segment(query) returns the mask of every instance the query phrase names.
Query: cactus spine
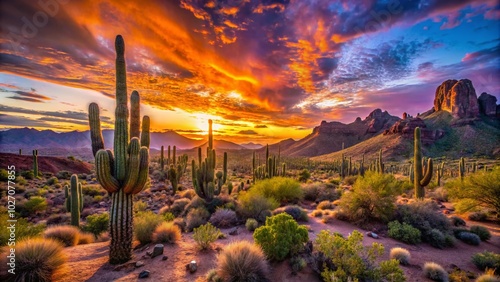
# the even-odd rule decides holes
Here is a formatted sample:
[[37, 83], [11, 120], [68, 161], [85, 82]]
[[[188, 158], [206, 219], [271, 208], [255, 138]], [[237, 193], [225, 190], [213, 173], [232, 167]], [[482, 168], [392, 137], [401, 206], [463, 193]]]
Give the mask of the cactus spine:
[[65, 206], [67, 211], [71, 213], [71, 225], [79, 227], [80, 223], [80, 213], [83, 209], [83, 205], [82, 186], [80, 182], [78, 182], [78, 178], [76, 174], [72, 174], [71, 179], [70, 186], [67, 185], [64, 187], [65, 191]]
[[[110, 264], [119, 264], [130, 260], [132, 256], [133, 222], [133, 195], [143, 190], [149, 180], [149, 126], [150, 122], [149, 117], [144, 116], [142, 120], [142, 132], [139, 140], [140, 97], [138, 91], [133, 91], [130, 98], [131, 105], [129, 113], [126, 80], [126, 70], [124, 54], [125, 46], [122, 36], [118, 35], [115, 40], [116, 58], [116, 108], [115, 112], [114, 145], [113, 151], [104, 149], [104, 144], [100, 127], [99, 108], [96, 103], [91, 103], [89, 107], [89, 122], [91, 133], [92, 147], [95, 158], [97, 179], [103, 188], [110, 193], [111, 200], [110, 215], [110, 234], [111, 240], [110, 245], [109, 260]], [[130, 115], [130, 125], [128, 120]]]
[[414, 181], [415, 197], [418, 199], [423, 199], [425, 195], [425, 188], [429, 183], [432, 177], [433, 168], [432, 164], [432, 160], [430, 157], [428, 160], [427, 166], [424, 174], [422, 163], [421, 140], [420, 141], [421, 132], [419, 127], [416, 127], [414, 133]]
[[33, 171], [34, 177], [38, 177], [38, 152], [37, 150], [33, 150]]

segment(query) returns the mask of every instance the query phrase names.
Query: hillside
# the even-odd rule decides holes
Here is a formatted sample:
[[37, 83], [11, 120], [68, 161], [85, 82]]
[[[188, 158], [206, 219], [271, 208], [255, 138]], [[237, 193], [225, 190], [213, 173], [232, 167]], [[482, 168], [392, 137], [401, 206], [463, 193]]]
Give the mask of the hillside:
[[[45, 156], [38, 155], [38, 162], [39, 170], [43, 173], [49, 172], [55, 174], [61, 171], [67, 171], [78, 174], [83, 173], [90, 174], [93, 166], [89, 163], [83, 161], [66, 158], [57, 157]], [[7, 153], [0, 153], [0, 167], [5, 168], [11, 165], [14, 165], [16, 171], [32, 170], [33, 160], [32, 155], [23, 155]]]

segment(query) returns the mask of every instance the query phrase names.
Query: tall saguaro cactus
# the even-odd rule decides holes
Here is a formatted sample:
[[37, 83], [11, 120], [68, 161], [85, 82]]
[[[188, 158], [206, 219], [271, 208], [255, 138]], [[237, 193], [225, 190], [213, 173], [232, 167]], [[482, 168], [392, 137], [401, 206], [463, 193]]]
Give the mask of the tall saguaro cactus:
[[433, 170], [432, 159], [429, 157], [425, 172], [424, 174], [422, 163], [421, 140], [420, 141], [421, 132], [419, 127], [416, 127], [414, 133], [414, 181], [415, 197], [418, 199], [423, 199], [425, 195], [425, 187], [430, 183], [432, 176]]
[[[111, 240], [109, 258], [110, 264], [118, 264], [130, 260], [132, 256], [133, 222], [133, 195], [142, 191], [149, 179], [149, 117], [144, 116], [142, 122], [142, 132], [139, 137], [140, 127], [140, 99], [138, 91], [133, 91], [130, 98], [131, 106], [129, 113], [126, 80], [126, 68], [124, 55], [125, 45], [122, 36], [118, 35], [115, 40], [116, 58], [116, 103], [114, 137], [114, 146], [113, 151], [104, 149], [104, 143], [100, 127], [99, 108], [96, 103], [91, 103], [89, 107], [89, 121], [92, 143], [92, 148], [95, 158], [96, 172], [97, 178], [102, 187], [109, 192], [111, 197], [110, 218], [110, 234]], [[127, 120], [130, 115], [130, 124]]]
[[37, 150], [33, 150], [33, 173], [35, 178], [38, 177], [38, 152]]
[[79, 227], [80, 223], [80, 213], [83, 209], [83, 203], [82, 186], [80, 182], [78, 182], [78, 178], [76, 174], [72, 174], [70, 182], [70, 186], [67, 185], [64, 187], [65, 191], [65, 199], [66, 197], [65, 204], [66, 210], [71, 213], [71, 225]]

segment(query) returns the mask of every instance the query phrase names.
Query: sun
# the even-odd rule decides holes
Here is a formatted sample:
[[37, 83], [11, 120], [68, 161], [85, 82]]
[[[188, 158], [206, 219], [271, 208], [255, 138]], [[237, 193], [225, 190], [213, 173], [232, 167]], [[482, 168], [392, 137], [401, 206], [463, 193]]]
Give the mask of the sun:
[[199, 114], [195, 114], [195, 124], [200, 131], [204, 132], [208, 132], [208, 120], [211, 119], [213, 120], [212, 127], [213, 131], [221, 130], [224, 126], [216, 122], [217, 120], [221, 120], [221, 118], [216, 116], [204, 113], [197, 113]]

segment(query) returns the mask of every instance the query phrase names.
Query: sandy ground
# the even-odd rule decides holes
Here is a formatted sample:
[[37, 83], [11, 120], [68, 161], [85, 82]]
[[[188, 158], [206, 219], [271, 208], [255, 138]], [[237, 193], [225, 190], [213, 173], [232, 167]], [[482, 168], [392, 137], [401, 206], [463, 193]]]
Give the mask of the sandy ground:
[[[226, 239], [221, 239], [216, 242], [211, 250], [199, 252], [192, 238], [192, 233], [184, 233], [181, 241], [173, 245], [166, 245], [164, 254], [168, 256], [167, 260], [163, 261], [161, 256], [153, 258], [141, 258], [148, 250], [152, 250], [154, 244], [150, 245], [148, 249], [143, 248], [134, 251], [134, 259], [119, 270], [107, 263], [108, 247], [107, 242], [84, 245], [66, 248], [65, 251], [68, 257], [68, 265], [67, 270], [56, 277], [56, 281], [68, 282], [87, 281], [99, 282], [104, 281], [170, 281], [174, 282], [195, 281], [202, 281], [207, 271], [216, 266], [216, 256], [228, 243], [238, 240], [247, 240], [253, 242], [252, 233], [240, 226], [238, 235], [232, 236], [228, 234]], [[431, 281], [422, 276], [421, 268], [425, 262], [430, 261], [438, 263], [450, 271], [452, 263], [464, 270], [480, 273], [471, 261], [471, 255], [486, 250], [500, 253], [500, 225], [485, 223], [467, 222], [468, 226], [476, 224], [488, 227], [493, 235], [489, 242], [483, 242], [478, 246], [470, 246], [458, 240], [455, 247], [442, 250], [434, 248], [427, 244], [421, 244], [417, 246], [407, 245], [389, 238], [383, 238], [375, 239], [365, 236], [364, 244], [369, 245], [373, 242], [382, 243], [385, 247], [384, 259], [388, 259], [390, 249], [394, 247], [404, 247], [411, 251], [412, 258], [410, 266], [402, 267], [409, 281]], [[297, 275], [292, 275], [287, 262], [271, 265], [272, 271], [272, 281], [308, 282], [321, 281], [308, 267]], [[319, 231], [325, 229], [338, 232], [346, 236], [355, 229], [365, 234], [365, 231], [347, 222], [335, 220], [327, 224], [322, 223], [321, 219], [310, 217], [310, 221], [306, 224], [310, 230], [310, 239], [314, 240]], [[185, 265], [192, 260], [196, 260], [198, 264], [198, 271], [192, 274], [185, 270]], [[143, 270], [150, 270], [150, 277], [146, 279], [138, 279], [138, 275]], [[137, 260], [143, 261], [145, 265], [136, 269], [134, 265]], [[227, 233], [232, 229], [226, 229], [222, 232]]]

